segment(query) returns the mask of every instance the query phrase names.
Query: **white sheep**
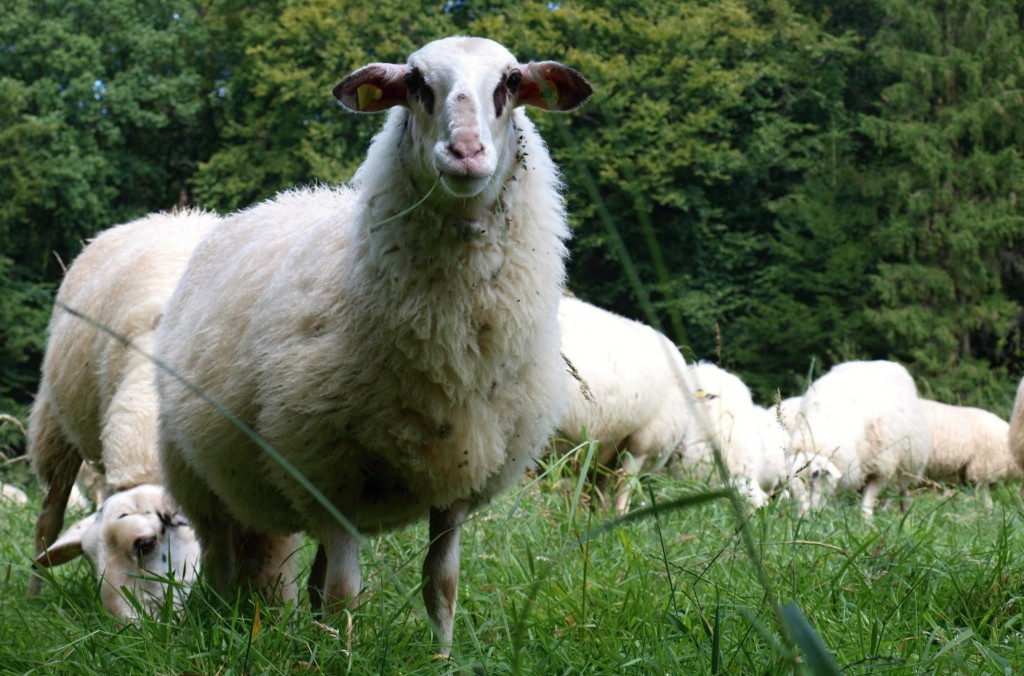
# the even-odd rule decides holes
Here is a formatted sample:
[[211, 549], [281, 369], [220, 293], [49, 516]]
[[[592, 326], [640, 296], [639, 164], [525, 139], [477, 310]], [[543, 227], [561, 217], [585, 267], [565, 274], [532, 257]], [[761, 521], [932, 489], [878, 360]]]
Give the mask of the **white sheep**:
[[[592, 91], [578, 72], [555, 62], [520, 64], [504, 47], [490, 40], [458, 37], [431, 42], [410, 56], [407, 65], [372, 63], [343, 78], [333, 92], [352, 111], [391, 111], [349, 187], [294, 190], [228, 218], [201, 244], [167, 309], [158, 338], [158, 356], [254, 430], [306, 477], [361, 533], [378, 533], [430, 517], [430, 545], [424, 564], [423, 598], [443, 654], [449, 650], [457, 592], [460, 528], [467, 514], [516, 482], [537, 459], [564, 407], [564, 364], [560, 355], [557, 307], [564, 279], [566, 225], [560, 176], [522, 104], [549, 110], [574, 110]], [[310, 577], [311, 599], [333, 613], [344, 609], [360, 594], [359, 539], [331, 515], [314, 496], [238, 427], [176, 378], [161, 372], [160, 452], [168, 486], [194, 525], [203, 549], [204, 569], [221, 588], [235, 580], [249, 583], [276, 598], [295, 598], [294, 532], [306, 531], [322, 545]]]
[[559, 437], [577, 445], [585, 438], [601, 442], [596, 461], [604, 468], [621, 470], [623, 477], [615, 498], [616, 512], [621, 515], [628, 511], [631, 488], [630, 479], [642, 472], [652, 473], [660, 470], [683, 443], [689, 419], [684, 380], [686, 364], [678, 349], [663, 335], [645, 324], [617, 315], [575, 298], [567, 297], [560, 300], [559, 311], [563, 352], [579, 378], [571, 375], [565, 379], [569, 403], [557, 427]]
[[7, 501], [14, 505], [21, 506], [28, 504], [29, 500], [28, 496], [23, 489], [12, 484], [0, 483], [0, 499]]
[[929, 424], [932, 437], [932, 452], [925, 470], [925, 477], [938, 481], [961, 481], [985, 486], [999, 481], [1020, 479], [1022, 475], [1021, 467], [1011, 452], [1008, 444], [1009, 424], [994, 413], [976, 407], [956, 406], [921, 398], [921, 404]]
[[749, 389], [738, 376], [709, 362], [699, 362], [688, 367], [686, 376], [689, 405], [692, 409], [691, 421], [683, 448], [674, 460], [684, 473], [714, 473], [714, 447], [719, 450], [724, 464], [732, 480], [755, 507], [762, 507], [767, 501], [770, 494], [785, 476], [784, 452], [773, 444], [766, 448], [761, 436], [764, 423], [762, 410], [754, 404]]
[[798, 419], [802, 398], [798, 396], [787, 398], [766, 409], [762, 409], [762, 435], [767, 453], [782, 448], [782, 459], [785, 472], [783, 495], [797, 502], [798, 514], [802, 516], [810, 510], [819, 509], [834, 491], [841, 473], [826, 457], [799, 451], [794, 455], [789, 454], [790, 437]]
[[1009, 422], [1008, 443], [1011, 455], [1015, 458], [1020, 468], [1024, 469], [1024, 379], [1022, 379], [1017, 390]]
[[[150, 507], [154, 491], [162, 493], [160, 468], [156, 453], [158, 407], [152, 360], [66, 308], [101, 324], [146, 352], [152, 352], [156, 325], [194, 247], [216, 219], [212, 214], [195, 211], [156, 214], [109, 229], [96, 236], [74, 260], [61, 284], [51, 319], [39, 388], [28, 421], [28, 456], [37, 475], [47, 490], [37, 522], [35, 537], [36, 566], [46, 567], [65, 562], [82, 549], [69, 545], [76, 536], [100, 537], [103, 532], [118, 541], [121, 524], [90, 517], [70, 529], [61, 540], [59, 555], [54, 549], [82, 462], [101, 471], [107, 496], [148, 484], [153, 487], [145, 501], [121, 501], [121, 505]], [[147, 536], [135, 549], [119, 550], [112, 546], [87, 550], [105, 556], [92, 561], [108, 592], [112, 580], [125, 583], [136, 598], [148, 597], [142, 575], [148, 559], [137, 556], [142, 549], [152, 549]], [[190, 572], [182, 582], [187, 585], [194, 575], [189, 569], [197, 562], [193, 535], [181, 519], [171, 517], [175, 510], [162, 508], [169, 525], [157, 550], [171, 547], [174, 567]], [[133, 608], [105, 592], [103, 596], [106, 609], [124, 618], [134, 618]], [[39, 576], [32, 575], [29, 592], [39, 592]], [[167, 573], [165, 561], [154, 573]]]
[[830, 461], [841, 474], [836, 483], [836, 490], [862, 490], [862, 513], [866, 519], [872, 516], [878, 493], [891, 481], [904, 491], [910, 480], [923, 476], [932, 448], [931, 436], [913, 379], [903, 366], [890, 361], [851, 361], [834, 366], [830, 371], [813, 382], [804, 395], [790, 445], [791, 458], [805, 452], [810, 457], [819, 455]]

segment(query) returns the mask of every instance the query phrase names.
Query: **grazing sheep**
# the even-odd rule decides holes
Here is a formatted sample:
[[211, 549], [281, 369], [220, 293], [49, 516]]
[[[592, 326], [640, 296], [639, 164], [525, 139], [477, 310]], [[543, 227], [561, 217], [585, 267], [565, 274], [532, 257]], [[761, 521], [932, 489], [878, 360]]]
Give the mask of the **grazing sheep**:
[[[35, 537], [36, 566], [47, 567], [70, 559], [66, 552], [57, 557], [51, 549], [63, 525], [65, 512], [83, 461], [98, 468], [104, 478], [104, 491], [108, 496], [140, 486], [160, 484], [161, 474], [156, 449], [158, 404], [151, 359], [64, 308], [68, 308], [105, 326], [148, 353], [152, 351], [156, 325], [194, 247], [215, 221], [215, 215], [194, 211], [156, 214], [104, 231], [91, 241], [71, 265], [60, 287], [50, 324], [39, 389], [30, 414], [28, 430], [28, 456], [37, 475], [47, 490], [37, 522]], [[126, 581], [136, 597], [143, 597], [140, 560], [131, 550], [117, 551], [111, 547], [92, 549], [107, 558], [92, 560], [99, 575], [109, 580]], [[133, 616], [130, 607], [105, 593], [103, 597], [107, 610], [126, 618]], [[191, 555], [188, 545], [173, 551], [175, 569]], [[32, 575], [29, 592], [38, 593], [40, 577]], [[191, 535], [174, 535], [169, 542], [190, 540]], [[142, 503], [127, 501], [128, 507]]]
[[955, 481], [986, 485], [1006, 480], [1020, 479], [1023, 471], [1008, 446], [1009, 424], [994, 413], [979, 408], [950, 405], [922, 398], [921, 403], [929, 425], [932, 437], [932, 452], [925, 470], [925, 477], [938, 481]]
[[126, 588], [149, 616], [157, 616], [169, 596], [175, 611], [181, 609], [195, 574], [200, 552], [193, 532], [165, 490], [160, 485], [145, 484], [114, 493], [104, 501], [99, 510], [70, 527], [35, 560], [41, 565], [50, 566], [63, 564], [83, 554], [93, 565], [99, 576], [103, 606], [112, 614], [125, 619], [135, 619], [136, 609], [124, 593]]
[[812, 383], [805, 394], [791, 439], [790, 454], [793, 458], [802, 453], [823, 456], [842, 473], [835, 485], [838, 490], [862, 490], [862, 513], [866, 519], [872, 516], [878, 493], [892, 480], [905, 492], [910, 479], [923, 476], [932, 448], [931, 434], [912, 378], [903, 366], [889, 361], [851, 361], [836, 366]]
[[[522, 104], [549, 110], [574, 110], [592, 91], [578, 72], [555, 62], [520, 64], [504, 47], [490, 40], [458, 37], [432, 42], [411, 55], [406, 65], [374, 63], [347, 75], [333, 90], [340, 103], [355, 112], [391, 111], [349, 187], [298, 189], [228, 218], [205, 239], [194, 256], [161, 324], [157, 353], [167, 364], [261, 435], [363, 533], [378, 533], [430, 517], [430, 544], [424, 568], [423, 598], [443, 654], [449, 650], [457, 591], [460, 528], [468, 513], [515, 483], [538, 457], [561, 414], [565, 397], [557, 312], [564, 276], [566, 226], [560, 176]], [[294, 533], [305, 530], [321, 543], [310, 577], [311, 599], [337, 613], [360, 594], [359, 539], [253, 440], [182, 382], [161, 372], [160, 452], [167, 484], [194, 526], [203, 549], [204, 568], [218, 587], [242, 580], [278, 598], [295, 598]]]
[[1015, 399], [1009, 423], [1008, 442], [1011, 454], [1017, 461], [1020, 468], [1024, 469], [1024, 379], [1022, 379], [1016, 393]]
[[763, 421], [760, 408], [754, 405], [750, 391], [738, 376], [708, 362], [700, 362], [687, 367], [687, 390], [693, 412], [685, 443], [676, 460], [684, 472], [711, 472], [714, 467], [714, 448], [718, 448], [725, 466], [734, 482], [738, 483], [741, 491], [755, 507], [761, 507], [767, 502], [769, 494], [785, 476], [784, 456], [781, 449], [770, 448], [767, 454], [762, 438]]
[[[621, 470], [623, 477], [615, 498], [616, 513], [627, 513], [631, 489], [630, 478], [640, 473], [659, 471], [683, 443], [689, 418], [684, 379], [686, 364], [678, 349], [663, 335], [645, 324], [617, 315], [575, 298], [566, 297], [561, 300], [559, 310], [563, 352], [581, 380], [567, 376], [568, 406], [557, 427], [559, 437], [578, 445], [585, 437], [601, 442], [597, 461], [602, 467]], [[589, 397], [582, 391], [585, 386], [589, 391]]]

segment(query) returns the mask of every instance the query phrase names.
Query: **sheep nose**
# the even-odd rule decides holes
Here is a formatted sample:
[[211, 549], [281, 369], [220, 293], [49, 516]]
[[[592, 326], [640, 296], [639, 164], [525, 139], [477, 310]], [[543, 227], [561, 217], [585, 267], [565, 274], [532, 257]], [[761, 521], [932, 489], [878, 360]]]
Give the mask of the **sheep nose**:
[[455, 141], [448, 145], [448, 149], [449, 153], [458, 160], [463, 160], [472, 159], [484, 152], [484, 147], [476, 134], [465, 134], [457, 137]]

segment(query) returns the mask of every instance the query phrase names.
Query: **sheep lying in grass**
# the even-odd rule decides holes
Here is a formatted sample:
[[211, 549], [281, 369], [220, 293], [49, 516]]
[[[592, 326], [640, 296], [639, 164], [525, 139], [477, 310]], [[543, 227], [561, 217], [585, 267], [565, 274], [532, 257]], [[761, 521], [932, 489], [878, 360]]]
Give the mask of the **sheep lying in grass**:
[[1022, 379], [1017, 391], [1009, 422], [1008, 441], [1009, 449], [1011, 454], [1016, 460], [1020, 468], [1024, 469], [1024, 379]]
[[[333, 90], [343, 105], [356, 112], [391, 111], [349, 187], [295, 190], [228, 218], [199, 247], [165, 314], [158, 340], [158, 356], [257, 432], [363, 533], [383, 532], [429, 517], [430, 545], [423, 568], [425, 605], [444, 654], [450, 644], [457, 591], [460, 528], [467, 514], [516, 482], [536, 460], [562, 412], [565, 397], [557, 312], [564, 276], [566, 226], [560, 176], [522, 105], [565, 111], [581, 105], [592, 89], [576, 71], [555, 62], [520, 64], [504, 47], [486, 39], [450, 38], [430, 43], [410, 56], [407, 65], [373, 63], [346, 76]], [[335, 519], [316, 497], [238, 427], [180, 381], [161, 372], [160, 452], [168, 486], [192, 522], [203, 547], [205, 569], [219, 588], [238, 578], [278, 598], [295, 598], [294, 532], [306, 531], [321, 542], [310, 580], [311, 598], [332, 612], [344, 610], [360, 593], [359, 538]]]
[[932, 452], [925, 470], [925, 476], [936, 481], [956, 481], [987, 485], [1001, 481], [1019, 479], [1022, 475], [1021, 467], [1010, 451], [1008, 443], [1009, 424], [994, 413], [979, 408], [950, 405], [922, 398], [921, 403], [929, 425], [932, 437]]
[[614, 499], [616, 512], [621, 515], [627, 512], [631, 490], [630, 479], [639, 473], [659, 471], [683, 443], [689, 418], [684, 379], [686, 364], [678, 349], [663, 335], [646, 325], [609, 312], [574, 298], [562, 298], [559, 308], [563, 352], [580, 377], [566, 377], [569, 404], [558, 426], [558, 436], [576, 445], [586, 438], [601, 442], [596, 462], [603, 468], [619, 469], [624, 476]]
[[0, 499], [7, 501], [15, 505], [22, 506], [28, 504], [29, 500], [27, 495], [24, 490], [12, 484], [0, 483]]
[[776, 448], [774, 444], [766, 448], [762, 439], [763, 419], [761, 409], [754, 404], [749, 389], [738, 376], [708, 362], [700, 362], [689, 366], [687, 373], [687, 390], [693, 412], [685, 443], [676, 460], [681, 470], [686, 473], [701, 472], [707, 474], [714, 471], [714, 448], [718, 449], [731, 478], [754, 507], [761, 507], [767, 502], [769, 494], [785, 476], [785, 466], [782, 448]]
[[841, 473], [836, 490], [862, 490], [862, 514], [868, 519], [872, 516], [878, 493], [890, 482], [894, 482], [904, 491], [913, 478], [923, 476], [932, 448], [931, 434], [912, 378], [902, 365], [886, 361], [854, 361], [840, 364], [813, 382], [804, 396], [791, 441], [790, 454], [795, 457], [802, 452], [810, 456], [820, 455], [830, 461]]
[[[175, 569], [184, 585], [190, 583], [197, 558], [193, 533], [170, 505], [159, 484], [161, 476], [156, 450], [158, 408], [152, 361], [116, 338], [63, 308], [68, 308], [105, 326], [147, 352], [152, 352], [156, 325], [195, 245], [216, 219], [211, 214], [191, 211], [154, 215], [104, 231], [89, 243], [70, 267], [60, 287], [50, 324], [39, 389], [30, 414], [28, 430], [28, 456], [37, 475], [47, 490], [37, 522], [35, 537], [36, 565], [41, 568], [64, 563], [83, 551], [89, 554], [101, 580], [105, 579], [103, 598], [106, 609], [126, 619], [134, 617], [134, 609], [115, 593], [122, 583], [149, 608], [152, 590], [143, 578], [146, 571], [159, 575]], [[151, 522], [159, 513], [158, 543], [151, 542], [151, 529], [142, 529], [138, 539], [125, 538], [125, 523], [91, 516], [57, 540], [83, 459], [102, 468], [109, 503], [119, 492], [147, 485], [142, 497], [117, 501], [117, 512]], [[168, 551], [172, 562], [151, 559], [149, 553]], [[30, 594], [39, 592], [39, 577], [31, 577]], [[108, 546], [86, 546], [86, 540], [110, 542]]]

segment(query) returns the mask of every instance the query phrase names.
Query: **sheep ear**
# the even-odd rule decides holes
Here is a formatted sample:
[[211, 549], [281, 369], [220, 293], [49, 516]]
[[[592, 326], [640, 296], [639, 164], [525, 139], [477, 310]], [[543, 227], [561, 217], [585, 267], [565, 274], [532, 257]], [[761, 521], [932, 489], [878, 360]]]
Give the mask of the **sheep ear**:
[[57, 540], [35, 558], [35, 563], [44, 568], [61, 565], [72, 560], [83, 554], [83, 539], [86, 532], [91, 528], [98, 518], [98, 512], [79, 521], [66, 530]]
[[523, 77], [517, 93], [517, 105], [532, 105], [548, 111], [568, 111], [577, 108], [585, 102], [593, 92], [593, 88], [579, 72], [562, 64], [553, 61], [533, 62], [518, 67]]
[[365, 66], [345, 77], [332, 90], [335, 97], [347, 108], [356, 112], [379, 112], [397, 105], [405, 105], [407, 100], [405, 78], [409, 68], [403, 65], [376, 63]]

